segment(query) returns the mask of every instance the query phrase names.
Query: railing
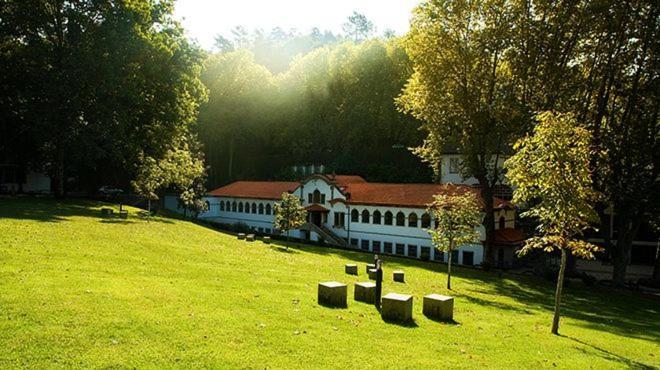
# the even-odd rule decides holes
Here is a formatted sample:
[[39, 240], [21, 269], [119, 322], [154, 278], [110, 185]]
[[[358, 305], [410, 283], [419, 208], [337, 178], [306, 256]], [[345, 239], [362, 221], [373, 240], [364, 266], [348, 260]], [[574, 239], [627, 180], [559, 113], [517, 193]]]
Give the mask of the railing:
[[331, 244], [342, 247], [346, 247], [346, 243], [345, 240], [338, 236], [330, 230], [324, 227], [316, 225], [312, 223], [304, 223], [300, 228], [301, 230], [312, 231], [316, 233], [325, 240]]

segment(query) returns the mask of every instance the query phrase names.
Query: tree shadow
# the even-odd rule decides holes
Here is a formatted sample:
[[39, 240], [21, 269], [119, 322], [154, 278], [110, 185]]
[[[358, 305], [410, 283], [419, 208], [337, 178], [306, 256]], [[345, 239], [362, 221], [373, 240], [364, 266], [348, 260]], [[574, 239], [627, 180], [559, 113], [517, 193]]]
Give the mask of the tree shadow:
[[277, 244], [272, 244], [268, 245], [270, 250], [275, 251], [280, 253], [295, 254], [300, 254], [300, 251], [290, 247], [288, 248], [284, 246]]
[[416, 321], [417, 320], [412, 319], [408, 321], [402, 321], [390, 319], [383, 318], [381, 314], [381, 318], [384, 323], [401, 327], [410, 328], [415, 328], [419, 327], [419, 326]]
[[101, 223], [108, 224], [133, 224], [136, 222], [135, 221], [127, 219], [113, 218], [110, 218], [106, 219], [100, 220]]
[[49, 198], [4, 198], [0, 199], [0, 218], [7, 218], [23, 220], [31, 220], [43, 222], [59, 222], [66, 221], [72, 217], [91, 217], [100, 218], [101, 214], [99, 209], [94, 209], [101, 206], [101, 203], [88, 201], [62, 201]]
[[[597, 355], [607, 360], [621, 363], [631, 368], [638, 369], [654, 369], [654, 367], [619, 355], [605, 349], [593, 345], [572, 337], [559, 334], [560, 337], [568, 339], [588, 348], [592, 349]], [[581, 351], [588, 355], [592, 354], [583, 348], [576, 347], [576, 349]]]

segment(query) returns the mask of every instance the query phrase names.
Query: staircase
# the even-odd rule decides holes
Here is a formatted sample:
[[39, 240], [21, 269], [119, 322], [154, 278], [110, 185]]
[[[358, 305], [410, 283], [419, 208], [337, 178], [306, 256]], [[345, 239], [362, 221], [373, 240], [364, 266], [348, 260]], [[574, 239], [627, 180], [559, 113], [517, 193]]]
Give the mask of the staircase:
[[317, 234], [329, 244], [342, 247], [346, 247], [347, 245], [346, 241], [342, 238], [338, 236], [328, 228], [322, 226], [318, 226], [309, 222], [302, 225], [299, 229], [314, 232]]

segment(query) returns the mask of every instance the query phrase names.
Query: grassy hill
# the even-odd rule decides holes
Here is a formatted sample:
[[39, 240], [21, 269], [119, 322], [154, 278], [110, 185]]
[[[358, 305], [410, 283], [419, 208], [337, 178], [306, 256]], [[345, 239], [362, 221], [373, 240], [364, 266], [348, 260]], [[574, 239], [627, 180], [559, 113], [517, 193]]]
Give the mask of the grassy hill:
[[[364, 265], [372, 255], [292, 244], [288, 252], [283, 246], [239, 241], [234, 237], [185, 221], [166, 218], [141, 219], [133, 208], [129, 220], [101, 219], [97, 203], [0, 198], [0, 367], [252, 367], [256, 368], [341, 367], [522, 367], [603, 368], [660, 366], [660, 300], [632, 293], [589, 289], [574, 284], [565, 289], [561, 336], [550, 335], [553, 284], [530, 277], [504, 276], [458, 267], [451, 294], [455, 296], [455, 325], [434, 322], [421, 315], [421, 296], [433, 292], [445, 294], [445, 266], [385, 256], [385, 292], [413, 293], [415, 325], [403, 326], [383, 322], [373, 306], [352, 301], [352, 282], [366, 280]], [[316, 283], [329, 280], [350, 283], [348, 309], [331, 309], [316, 305]], [[349, 261], [360, 262], [360, 277], [344, 275], [342, 266]], [[391, 270], [405, 269], [408, 284], [392, 283]]]

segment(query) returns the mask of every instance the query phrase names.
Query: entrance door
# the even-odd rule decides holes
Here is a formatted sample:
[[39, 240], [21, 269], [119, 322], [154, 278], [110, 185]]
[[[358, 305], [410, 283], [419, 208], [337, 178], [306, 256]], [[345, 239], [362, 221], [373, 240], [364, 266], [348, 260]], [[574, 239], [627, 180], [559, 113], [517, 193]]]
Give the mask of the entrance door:
[[322, 224], [322, 216], [321, 212], [313, 212], [311, 213], [312, 223], [320, 227]]
[[501, 246], [500, 248], [499, 246], [497, 255], [498, 265], [499, 268], [503, 268], [504, 264], [504, 250]]

